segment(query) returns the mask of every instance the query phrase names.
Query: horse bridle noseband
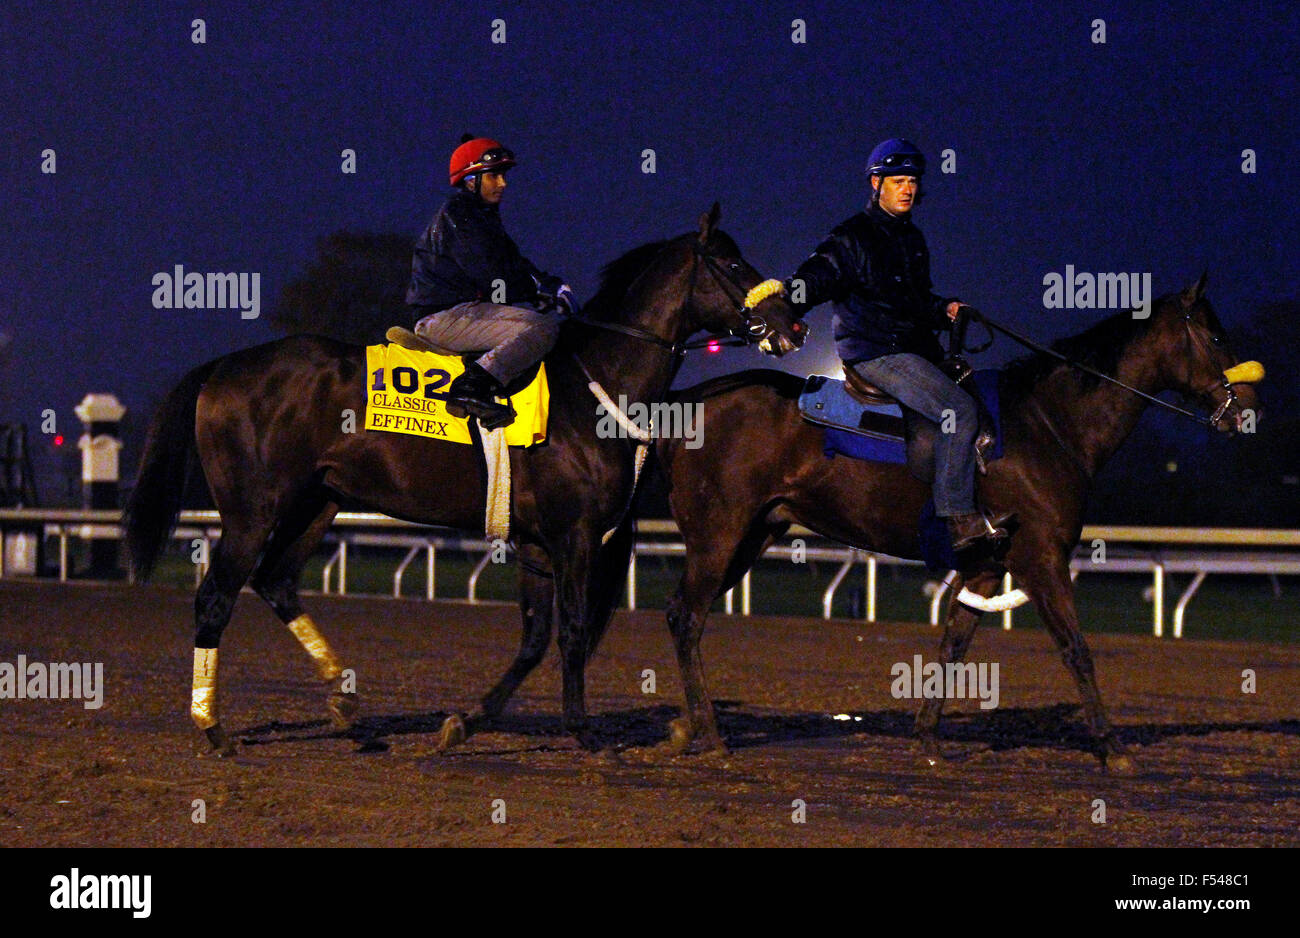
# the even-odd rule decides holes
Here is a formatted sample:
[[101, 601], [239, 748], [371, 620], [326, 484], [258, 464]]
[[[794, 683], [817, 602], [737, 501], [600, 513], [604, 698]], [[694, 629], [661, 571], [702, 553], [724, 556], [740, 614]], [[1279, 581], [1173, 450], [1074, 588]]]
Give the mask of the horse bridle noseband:
[[[1221, 402], [1210, 417], [1200, 419], [1212, 428], [1231, 410], [1239, 403], [1233, 383], [1230, 379], [1226, 369], [1218, 381], [1194, 392], [1199, 395], [1212, 395], [1213, 391], [1221, 387], [1226, 391], [1225, 399]], [[1189, 354], [1185, 359], [1188, 374], [1185, 379], [1186, 384], [1191, 385], [1190, 374], [1191, 351], [1193, 344], [1199, 345], [1206, 352], [1212, 354], [1212, 350], [1206, 348], [1206, 343], [1194, 334], [1191, 325], [1191, 313], [1189, 309], [1182, 314], [1186, 330]]]

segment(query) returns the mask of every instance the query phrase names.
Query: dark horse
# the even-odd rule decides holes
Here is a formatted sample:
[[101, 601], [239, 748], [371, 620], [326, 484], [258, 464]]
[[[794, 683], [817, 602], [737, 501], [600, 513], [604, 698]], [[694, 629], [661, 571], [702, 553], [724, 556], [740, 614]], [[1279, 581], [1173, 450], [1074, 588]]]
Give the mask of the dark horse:
[[[302, 607], [296, 591], [300, 573], [344, 503], [416, 522], [483, 531], [485, 499], [479, 448], [386, 432], [344, 432], [346, 414], [362, 415], [366, 396], [365, 349], [314, 336], [294, 336], [221, 357], [194, 370], [172, 391], [153, 420], [125, 524], [134, 573], [147, 578], [174, 524], [196, 454], [222, 520], [223, 534], [195, 598], [195, 669], [191, 715], [216, 751], [234, 751], [218, 720], [215, 653], [242, 585], [250, 584], [300, 640], [331, 687], [330, 709], [345, 726], [357, 707], [338, 660]], [[551, 391], [548, 436], [543, 445], [510, 450], [514, 493], [511, 529], [523, 566], [545, 564], [554, 571], [563, 672], [564, 727], [585, 742], [584, 664], [609, 615], [604, 591], [595, 587], [608, 574], [601, 556], [625, 555], [631, 540], [623, 520], [633, 492], [635, 439], [599, 437], [597, 403], [588, 382], [598, 382], [612, 398], [649, 403], [662, 401], [680, 364], [687, 337], [701, 331], [745, 337], [779, 353], [798, 346], [803, 337], [787, 301], [772, 296], [748, 310], [741, 301], [761, 279], [718, 225], [716, 203], [695, 232], [635, 249], [606, 267], [584, 321], [566, 321], [556, 346], [545, 359]], [[485, 708], [514, 691], [508, 674]], [[602, 551], [602, 536], [615, 527], [619, 532]], [[541, 658], [546, 643], [528, 652]]]
[[[797, 402], [804, 380], [783, 372], [751, 371], [712, 380], [669, 396], [671, 401], [704, 405], [702, 445], [692, 450], [676, 439], [660, 440], [656, 452], [670, 484], [671, 507], [686, 546], [686, 570], [667, 611], [688, 703], [684, 716], [672, 722], [669, 748], [682, 752], [691, 741], [725, 752], [705, 683], [699, 644], [711, 602], [741, 579], [765, 550], [795, 522], [854, 547], [904, 558], [921, 557], [917, 521], [930, 489], [901, 465], [825, 457], [823, 429], [800, 418]], [[1082, 511], [1093, 478], [1134, 427], [1148, 403], [1138, 396], [1040, 353], [1008, 365], [1000, 380], [1005, 453], [980, 481], [980, 497], [993, 510], [1014, 509], [1022, 521], [1004, 565], [1033, 600], [1076, 680], [1099, 758], [1115, 772], [1133, 771], [1133, 764], [1111, 730], [1095, 681], [1090, 651], [1079, 630], [1069, 564], [1082, 527]], [[1205, 276], [1187, 290], [1158, 299], [1150, 319], [1136, 320], [1124, 312], [1054, 346], [1058, 352], [1150, 394], [1174, 389], [1216, 409], [1215, 429], [1231, 433], [1259, 403], [1251, 384], [1227, 382], [1223, 371], [1235, 363], [1225, 333], [1204, 293]], [[944, 665], [964, 659], [981, 613], [955, 600], [963, 583], [955, 582], [940, 654]], [[943, 700], [926, 699], [915, 723], [926, 761], [935, 764], [939, 756], [935, 735]], [[521, 591], [525, 608], [548, 609], [552, 586], [542, 569], [520, 569]], [[993, 596], [1004, 571], [991, 567], [963, 584], [983, 597]], [[549, 625], [525, 617], [524, 647], [545, 646]], [[608, 565], [618, 572], [626, 570], [628, 539]], [[526, 664], [522, 649], [514, 670]]]
[[[704, 405], [703, 446], [689, 450], [677, 440], [664, 440], [656, 448], [670, 483], [671, 507], [687, 548], [686, 570], [667, 612], [684, 681], [687, 709], [672, 725], [671, 747], [681, 750], [694, 737], [709, 748], [724, 749], [705, 684], [699, 644], [712, 600], [735, 584], [774, 540], [795, 522], [854, 547], [903, 558], [920, 558], [917, 520], [930, 490], [903, 466], [823, 455], [824, 430], [800, 418], [796, 400], [804, 382], [783, 372], [753, 371], [709, 381], [672, 397]], [[1084, 504], [1094, 476], [1133, 429], [1148, 401], [1039, 352], [1005, 367], [1000, 380], [1005, 451], [979, 482], [981, 498], [994, 510], [1015, 510], [1021, 522], [1004, 565], [1037, 607], [1078, 686], [1096, 753], [1114, 772], [1132, 772], [1134, 767], [1112, 730], [1099, 696], [1090, 651], [1079, 629], [1069, 565], [1081, 532]], [[1214, 428], [1231, 434], [1259, 403], [1251, 384], [1229, 383], [1223, 372], [1235, 363], [1225, 332], [1204, 294], [1204, 275], [1193, 287], [1158, 299], [1148, 320], [1121, 313], [1056, 346], [1056, 351], [1152, 395], [1174, 389], [1217, 411]], [[940, 654], [941, 663], [960, 662], [967, 652], [981, 613], [955, 600], [961, 584], [954, 584]], [[944, 700], [926, 698], [915, 723], [927, 762], [939, 758], [935, 734]], [[964, 586], [986, 598], [996, 592], [1003, 570], [989, 569], [967, 578]]]

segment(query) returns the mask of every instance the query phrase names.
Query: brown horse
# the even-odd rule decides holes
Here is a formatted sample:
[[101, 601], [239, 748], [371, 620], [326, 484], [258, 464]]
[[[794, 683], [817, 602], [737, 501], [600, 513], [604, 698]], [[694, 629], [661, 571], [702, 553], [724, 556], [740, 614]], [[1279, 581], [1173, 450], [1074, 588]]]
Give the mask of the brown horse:
[[[659, 441], [656, 452], [670, 484], [671, 507], [686, 546], [686, 570], [667, 612], [684, 681], [687, 709], [671, 726], [670, 749], [682, 752], [692, 741], [725, 752], [705, 683], [699, 643], [711, 602], [737, 583], [766, 549], [795, 522], [854, 547], [904, 558], [921, 557], [917, 521], [930, 490], [903, 465], [824, 456], [824, 429], [801, 418], [797, 403], [804, 381], [784, 372], [750, 371], [719, 378], [670, 395], [670, 401], [704, 405], [703, 445], [693, 449], [672, 438]], [[1010, 364], [1000, 378], [1004, 454], [980, 481], [980, 496], [993, 510], [1014, 509], [1022, 522], [1004, 564], [1035, 603], [1077, 683], [1098, 757], [1114, 772], [1133, 771], [1133, 764], [1110, 728], [1095, 681], [1090, 651], [1079, 629], [1069, 565], [1082, 525], [1083, 509], [1092, 479], [1132, 430], [1148, 402], [1139, 396], [1041, 353]], [[1215, 408], [1213, 428], [1230, 434], [1259, 403], [1250, 383], [1228, 383], [1223, 371], [1235, 363], [1226, 335], [1204, 292], [1205, 276], [1185, 291], [1160, 298], [1148, 320], [1119, 314], [1055, 346], [1056, 352], [1091, 370], [1111, 375], [1148, 395], [1175, 389]], [[542, 563], [520, 565], [521, 603], [526, 611], [523, 650], [495, 694], [517, 686], [546, 648], [550, 625], [536, 611], [549, 610], [553, 588]], [[955, 582], [940, 654], [943, 664], [964, 659], [981, 612], [957, 601], [962, 582]], [[935, 735], [943, 700], [926, 699], [915, 723], [927, 763], [940, 758]], [[608, 555], [609, 592], [617, 594], [630, 549], [631, 519], [625, 520], [615, 554]], [[980, 596], [993, 596], [1004, 570], [992, 566], [963, 583]], [[606, 617], [613, 609], [613, 596], [600, 605]], [[494, 714], [505, 702], [499, 695], [492, 698]]]
[[[801, 419], [796, 402], [804, 382], [786, 373], [755, 371], [717, 379], [673, 395], [673, 399], [704, 404], [704, 445], [690, 450], [676, 440], [662, 440], [657, 450], [670, 483], [671, 507], [687, 548], [686, 570], [667, 612], [684, 681], [687, 706], [684, 716], [672, 722], [670, 746], [680, 751], [695, 737], [706, 747], [725, 749], [706, 688], [699, 646], [707, 614], [714, 599], [737, 583], [768, 546], [795, 522], [854, 547], [903, 558], [921, 557], [917, 521], [930, 490], [903, 466], [823, 455], [824, 429]], [[1081, 532], [1084, 504], [1093, 478], [1134, 427], [1149, 401], [1040, 352], [1005, 368], [1000, 378], [1004, 454], [979, 481], [981, 499], [993, 510], [1016, 510], [1022, 523], [1004, 563], [1045, 621], [1082, 696], [1085, 719], [1101, 763], [1118, 772], [1133, 771], [1133, 764], [1113, 732], [1100, 699], [1090, 651], [1079, 629], [1069, 565]], [[1204, 293], [1205, 276], [1191, 287], [1158, 300], [1148, 320], [1121, 313], [1056, 346], [1056, 352], [1151, 395], [1174, 389], [1217, 411], [1206, 423], [1231, 434], [1259, 404], [1251, 383], [1230, 383], [1223, 372], [1235, 363], [1224, 331]], [[960, 662], [967, 652], [981, 612], [956, 600], [960, 584], [954, 584], [940, 655], [941, 663]], [[944, 699], [926, 698], [915, 723], [927, 762], [938, 761], [935, 733]], [[1004, 570], [995, 566], [967, 578], [964, 585], [982, 597], [994, 595]]]
[[[195, 669], [191, 716], [218, 753], [234, 751], [218, 720], [215, 654], [241, 587], [248, 581], [302, 642], [331, 686], [330, 709], [343, 726], [356, 710], [356, 696], [339, 661], [302, 607], [297, 594], [299, 575], [343, 504], [376, 511], [406, 520], [483, 531], [485, 498], [478, 448], [390, 432], [347, 432], [348, 416], [364, 413], [367, 380], [364, 349], [313, 336], [294, 336], [218, 358], [189, 373], [155, 415], [127, 512], [127, 538], [135, 575], [147, 578], [175, 522], [196, 454], [222, 520], [223, 535], [196, 596]], [[776, 353], [796, 347], [804, 337], [791, 306], [778, 296], [745, 308], [746, 291], [762, 280], [727, 234], [717, 229], [719, 211], [716, 203], [691, 233], [635, 249], [606, 267], [585, 319], [566, 322], [556, 346], [545, 360], [551, 392], [547, 441], [510, 452], [514, 492], [511, 529], [523, 564], [544, 563], [555, 572], [563, 666], [564, 726], [584, 741], [585, 713], [583, 671], [591, 646], [608, 616], [598, 584], [605, 575], [601, 538], [625, 516], [633, 490], [635, 440], [601, 437], [593, 382], [614, 398], [647, 403], [663, 401], [692, 335], [703, 330], [760, 342]], [[622, 532], [607, 547], [615, 556], [631, 542]]]

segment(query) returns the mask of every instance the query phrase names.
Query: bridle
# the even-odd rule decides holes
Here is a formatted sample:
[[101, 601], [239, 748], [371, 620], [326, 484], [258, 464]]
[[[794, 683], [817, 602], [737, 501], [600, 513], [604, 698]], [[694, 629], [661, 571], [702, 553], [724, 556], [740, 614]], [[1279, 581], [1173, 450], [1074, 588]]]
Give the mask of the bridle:
[[[1234, 383], [1231, 379], [1231, 372], [1238, 366], [1234, 366], [1223, 372], [1219, 379], [1194, 392], [1198, 395], [1209, 396], [1213, 401], [1212, 392], [1221, 388], [1225, 391], [1225, 397], [1209, 418], [1200, 418], [1212, 428], [1227, 414], [1240, 410]], [[1186, 330], [1188, 355], [1184, 360], [1187, 374], [1183, 382], [1190, 387], [1190, 364], [1192, 359], [1193, 345], [1199, 346], [1203, 353], [1213, 357], [1213, 350], [1207, 346], [1206, 341], [1195, 334], [1191, 325], [1191, 309], [1183, 312], [1183, 319]]]
[[[724, 333], [712, 333], [696, 339], [680, 342], [667, 339], [641, 327], [590, 319], [579, 315], [568, 317], [585, 325], [630, 336], [666, 349], [675, 357], [683, 357], [687, 351], [716, 345], [743, 346], [762, 341], [774, 331], [763, 317], [754, 313], [753, 307], [746, 304], [747, 291], [716, 261], [717, 255], [708, 252], [698, 240], [692, 240], [693, 255], [687, 290], [677, 316], [678, 322], [694, 308], [694, 295], [701, 262], [707, 268], [715, 283], [733, 304], [736, 312], [741, 315], [741, 322]], [[670, 243], [661, 250], [660, 254], [672, 247]], [[653, 261], [647, 267], [647, 271], [654, 265]]]
[[[1210, 417], [1165, 401], [1030, 339], [974, 310], [974, 316], [989, 328], [1001, 332], [1026, 347], [1054, 358], [1078, 370], [1113, 384], [1158, 406], [1188, 418], [1212, 429], [1228, 412], [1236, 407], [1239, 401], [1234, 388], [1233, 373], [1248, 366], [1258, 369], [1262, 377], [1262, 367], [1252, 361], [1225, 369], [1222, 378], [1192, 393], [1207, 395], [1222, 387], [1227, 395]], [[1184, 311], [1182, 318], [1186, 329], [1188, 354], [1185, 360], [1188, 373], [1185, 383], [1190, 385], [1190, 363], [1192, 359], [1193, 343], [1199, 343], [1204, 349], [1204, 342], [1195, 337], [1191, 327], [1191, 309]], [[1259, 378], [1247, 380], [1237, 379], [1241, 383], [1252, 383]], [[1254, 373], [1247, 370], [1238, 374], [1248, 375]]]

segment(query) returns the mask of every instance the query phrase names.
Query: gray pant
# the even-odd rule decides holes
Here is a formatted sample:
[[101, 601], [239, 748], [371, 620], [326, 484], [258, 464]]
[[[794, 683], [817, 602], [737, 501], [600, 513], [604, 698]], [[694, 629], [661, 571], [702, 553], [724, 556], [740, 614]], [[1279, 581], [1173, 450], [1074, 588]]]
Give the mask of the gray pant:
[[490, 350], [478, 359], [478, 364], [502, 384], [507, 384], [541, 359], [553, 346], [558, 335], [561, 319], [557, 313], [539, 311], [530, 304], [508, 305], [471, 301], [423, 317], [415, 324], [415, 333], [435, 344], [462, 354], [485, 349]]
[[[974, 512], [976, 462], [973, 445], [979, 430], [978, 408], [970, 394], [955, 383], [939, 368], [920, 355], [899, 352], [850, 365], [862, 378], [897, 398], [899, 402], [935, 424], [935, 474], [933, 493], [936, 515], [944, 517]], [[953, 432], [943, 432], [944, 412], [950, 410], [953, 415]]]

